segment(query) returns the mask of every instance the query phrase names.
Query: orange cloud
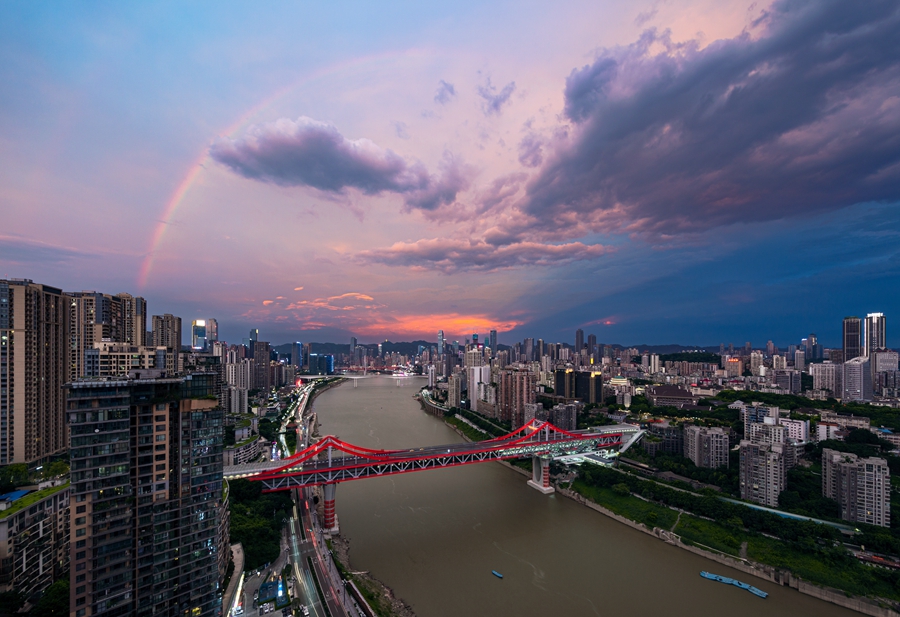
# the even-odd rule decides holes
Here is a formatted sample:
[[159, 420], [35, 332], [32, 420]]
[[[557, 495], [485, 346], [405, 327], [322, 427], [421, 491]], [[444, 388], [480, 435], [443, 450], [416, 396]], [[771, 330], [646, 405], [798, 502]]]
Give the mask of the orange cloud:
[[371, 322], [357, 325], [354, 330], [362, 335], [381, 336], [387, 334], [425, 335], [429, 340], [434, 337], [438, 330], [444, 330], [446, 337], [459, 336], [466, 336], [476, 332], [485, 333], [492, 329], [502, 332], [509, 331], [525, 323], [521, 321], [507, 320], [499, 321], [485, 315], [463, 315], [456, 313], [432, 315], [397, 315], [387, 318], [373, 314]]

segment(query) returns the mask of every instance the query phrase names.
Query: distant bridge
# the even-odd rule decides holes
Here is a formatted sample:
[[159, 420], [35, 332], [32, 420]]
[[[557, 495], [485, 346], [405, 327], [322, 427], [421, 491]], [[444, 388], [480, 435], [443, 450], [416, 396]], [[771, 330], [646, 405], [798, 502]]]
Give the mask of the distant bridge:
[[327, 436], [288, 459], [228, 467], [223, 470], [226, 479], [241, 478], [262, 482], [265, 493], [324, 484], [325, 498], [325, 528], [335, 528], [334, 507], [335, 484], [339, 482], [500, 460], [520, 458], [531, 456], [533, 460], [533, 478], [527, 483], [545, 493], [554, 492], [549, 482], [549, 462], [551, 458], [602, 449], [617, 448], [622, 445], [623, 431], [617, 430], [564, 431], [547, 422], [535, 421], [503, 436], [484, 441], [395, 450], [375, 450], [346, 443], [333, 436]]

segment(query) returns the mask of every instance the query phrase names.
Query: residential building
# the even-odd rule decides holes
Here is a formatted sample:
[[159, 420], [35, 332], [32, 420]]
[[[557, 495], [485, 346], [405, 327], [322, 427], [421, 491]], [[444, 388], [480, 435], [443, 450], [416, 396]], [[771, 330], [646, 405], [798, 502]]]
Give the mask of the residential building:
[[191, 346], [192, 350], [202, 352], [207, 351], [209, 342], [208, 339], [207, 319], [198, 319], [192, 321], [191, 334]]
[[0, 279], [0, 465], [19, 463], [32, 464], [64, 451], [67, 446], [67, 430], [64, 420], [64, 395], [62, 387], [67, 378], [67, 329], [66, 300], [60, 289], [20, 279]]
[[99, 342], [93, 344], [93, 348], [85, 351], [85, 361], [83, 371], [83, 377], [114, 377], [125, 375], [134, 370], [158, 369], [163, 371], [164, 376], [174, 376], [177, 365], [177, 356], [165, 347], [152, 347], [138, 346], [127, 343], [109, 342]]
[[165, 347], [170, 349], [177, 353], [181, 351], [182, 337], [182, 322], [181, 318], [170, 314], [165, 314], [161, 316], [154, 315], [152, 318], [152, 345], [156, 347]]
[[741, 499], [750, 501], [771, 507], [777, 507], [780, 493], [784, 490], [786, 482], [786, 471], [782, 444], [756, 444], [749, 440], [741, 440], [740, 445], [740, 467], [739, 474]]
[[462, 383], [463, 379], [462, 375], [458, 373], [453, 373], [448, 379], [448, 408], [460, 407], [462, 398]]
[[869, 357], [873, 373], [880, 373], [898, 371], [898, 352], [882, 348], [872, 351]]
[[852, 414], [841, 414], [828, 410], [820, 410], [820, 420], [824, 422], [829, 422], [834, 423], [843, 429], [861, 429], [870, 430], [871, 426], [871, 422], [870, 418], [862, 416], [856, 416]]
[[126, 293], [119, 293], [115, 297], [119, 305], [120, 322], [119, 327], [119, 337], [120, 342], [138, 346], [144, 346], [150, 343], [146, 340], [147, 320], [147, 304], [145, 299], [141, 297], [135, 297]]
[[823, 496], [837, 501], [840, 507], [841, 518], [848, 521], [864, 523], [884, 527], [890, 527], [890, 474], [886, 459], [880, 458], [861, 458], [854, 454], [840, 452], [825, 448], [823, 452], [822, 459]]
[[806, 366], [806, 351], [799, 349], [794, 352], [794, 369], [797, 371], [801, 371], [805, 370]]
[[684, 456], [692, 461], [698, 467], [710, 468], [727, 467], [729, 463], [729, 444], [728, 433], [721, 428], [710, 428], [690, 425], [684, 428]]
[[809, 368], [809, 372], [813, 378], [813, 388], [817, 390], [827, 390], [835, 396], [840, 396], [842, 393], [842, 384], [843, 370], [842, 365], [827, 360], [821, 363], [811, 364]]
[[499, 405], [500, 419], [511, 422], [514, 429], [525, 425], [525, 403], [536, 403], [536, 377], [533, 372], [521, 370], [501, 370], [500, 374], [499, 391]]
[[773, 379], [777, 387], [788, 393], [797, 394], [801, 391], [802, 384], [800, 371], [796, 370], [787, 369], [785, 370], [773, 370], [774, 375]]
[[109, 616], [211, 617], [221, 614], [220, 540], [223, 503], [222, 487], [223, 412], [212, 396], [215, 375], [198, 373], [179, 378], [95, 380], [67, 383], [67, 413], [71, 434], [71, 485], [70, 604], [72, 617]]
[[29, 598], [40, 594], [68, 569], [69, 557], [69, 481], [60, 481], [41, 488], [19, 490], [0, 496], [0, 593], [14, 590]]
[[[551, 408], [550, 413], [550, 423], [563, 430], [572, 431], [577, 430], [577, 420], [579, 408], [583, 406], [579, 403], [560, 403]], [[539, 405], [537, 402], [532, 405]]]
[[660, 451], [665, 453], [683, 455], [684, 449], [684, 436], [683, 429], [679, 426], [672, 426], [666, 423], [653, 423], [648, 425], [647, 429], [648, 433], [660, 439], [661, 441]]
[[810, 429], [810, 424], [809, 420], [804, 420], [785, 418], [779, 418], [778, 423], [785, 428], [787, 439], [795, 441], [799, 443], [805, 443], [809, 441]]

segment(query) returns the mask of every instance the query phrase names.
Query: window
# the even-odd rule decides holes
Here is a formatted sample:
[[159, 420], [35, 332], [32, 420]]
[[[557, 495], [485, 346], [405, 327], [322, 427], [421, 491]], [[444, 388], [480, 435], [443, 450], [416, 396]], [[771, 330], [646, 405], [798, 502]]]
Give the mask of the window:
[[76, 513], [84, 513], [86, 510], [86, 506], [82, 505], [81, 506], [77, 506], [76, 511]]
[[155, 440], [158, 442], [165, 442], [166, 440], [166, 436], [165, 434], [155, 435]]
[[77, 525], [81, 525], [85, 524], [86, 520], [86, 517], [77, 517], [75, 521], [76, 526]]
[[80, 528], [76, 530], [76, 537], [80, 537], [86, 535], [86, 531], [84, 528]]

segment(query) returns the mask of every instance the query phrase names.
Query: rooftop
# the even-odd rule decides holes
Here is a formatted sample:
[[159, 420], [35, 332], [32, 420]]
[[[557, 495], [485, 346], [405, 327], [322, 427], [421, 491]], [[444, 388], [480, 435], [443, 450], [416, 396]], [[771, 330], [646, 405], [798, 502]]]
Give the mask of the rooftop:
[[[4, 519], [11, 515], [24, 509], [60, 491], [69, 487], [70, 482], [68, 481], [58, 486], [50, 487], [41, 490], [30, 492], [26, 495], [16, 499], [7, 509], [0, 511], [0, 520]], [[15, 491], [9, 494], [24, 492], [22, 491]]]

